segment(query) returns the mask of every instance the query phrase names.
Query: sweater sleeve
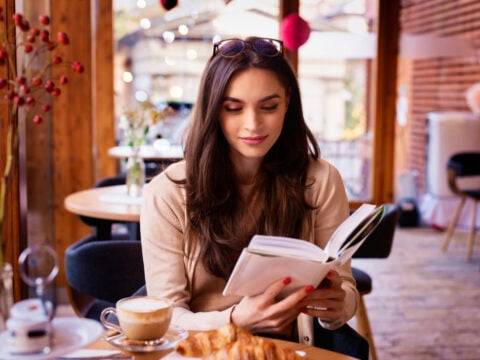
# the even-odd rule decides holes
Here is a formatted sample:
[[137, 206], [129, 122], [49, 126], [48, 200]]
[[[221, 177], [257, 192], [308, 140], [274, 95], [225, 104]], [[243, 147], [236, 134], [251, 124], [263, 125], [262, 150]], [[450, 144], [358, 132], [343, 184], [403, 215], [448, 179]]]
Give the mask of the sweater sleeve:
[[[329, 239], [338, 226], [349, 216], [349, 204], [342, 178], [336, 168], [324, 160], [321, 160], [312, 166], [313, 173], [318, 183], [314, 188], [312, 196], [314, 202], [317, 207], [314, 212], [313, 229], [314, 242], [321, 247], [324, 248]], [[353, 317], [356, 311], [359, 296], [351, 269], [351, 261], [349, 261], [336, 269], [342, 280], [342, 287], [346, 293], [344, 313], [342, 318], [333, 323], [319, 322], [323, 327], [329, 329], [336, 329], [340, 327]]]

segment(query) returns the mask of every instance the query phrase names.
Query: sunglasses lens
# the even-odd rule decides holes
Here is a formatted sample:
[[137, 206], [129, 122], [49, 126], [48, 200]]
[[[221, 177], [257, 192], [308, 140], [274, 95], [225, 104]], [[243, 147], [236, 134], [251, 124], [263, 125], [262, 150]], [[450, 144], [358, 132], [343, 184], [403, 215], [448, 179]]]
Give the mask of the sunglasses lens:
[[252, 42], [252, 46], [256, 52], [262, 55], [267, 56], [274, 56], [280, 53], [281, 53], [281, 44], [270, 40], [264, 39], [257, 39]]
[[243, 51], [245, 47], [245, 43], [243, 41], [239, 40], [227, 40], [218, 44], [218, 53], [219, 51], [222, 56], [230, 57], [228, 56], [234, 56], [238, 54]]

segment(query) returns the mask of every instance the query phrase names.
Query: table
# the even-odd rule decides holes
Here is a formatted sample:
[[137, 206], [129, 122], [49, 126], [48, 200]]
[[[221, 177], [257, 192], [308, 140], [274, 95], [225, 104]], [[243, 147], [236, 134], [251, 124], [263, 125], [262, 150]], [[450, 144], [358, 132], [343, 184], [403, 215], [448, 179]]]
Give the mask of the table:
[[132, 198], [127, 195], [126, 185], [115, 185], [88, 189], [73, 193], [67, 196], [64, 201], [64, 205], [66, 209], [74, 214], [103, 219], [116, 221], [139, 222], [140, 218], [141, 198]]
[[[352, 360], [354, 358], [341, 354], [323, 349], [312, 347], [307, 345], [280, 340], [272, 339], [279, 347], [287, 347], [296, 350], [304, 351], [306, 353], [305, 360], [315, 360], [319, 359], [326, 360]], [[136, 360], [156, 360], [164, 357], [173, 350], [164, 350], [150, 353], [130, 353], [126, 351], [122, 351], [125, 353], [132, 356]], [[101, 339], [86, 347], [88, 349], [102, 349], [111, 350], [118, 349], [103, 339]]]
[[[153, 161], [169, 163], [178, 161], [183, 158], [183, 148], [179, 145], [156, 146], [150, 145], [141, 145], [139, 155], [146, 161]], [[130, 146], [116, 146], [108, 149], [108, 154], [113, 157], [120, 158], [128, 158], [132, 154], [132, 150]]]

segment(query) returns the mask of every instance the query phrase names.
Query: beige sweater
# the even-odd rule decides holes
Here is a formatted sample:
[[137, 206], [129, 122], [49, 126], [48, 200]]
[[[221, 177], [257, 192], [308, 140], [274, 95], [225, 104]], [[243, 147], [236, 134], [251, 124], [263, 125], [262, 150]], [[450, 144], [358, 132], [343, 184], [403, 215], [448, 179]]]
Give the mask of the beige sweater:
[[[230, 314], [234, 305], [240, 301], [239, 297], [221, 295], [226, 281], [207, 273], [199, 256], [199, 250], [190, 234], [186, 233], [187, 223], [185, 201], [185, 190], [168, 179], [166, 174], [175, 179], [185, 179], [185, 162], [181, 161], [170, 166], [150, 182], [145, 188], [140, 220], [142, 244], [147, 290], [148, 294], [163, 296], [175, 300], [175, 308], [173, 314], [172, 323], [189, 330], [204, 330], [217, 328], [230, 321]], [[303, 227], [303, 237], [323, 248], [335, 229], [349, 215], [349, 207], [342, 180], [337, 170], [325, 160], [317, 160], [310, 163], [308, 176], [315, 179], [315, 184], [305, 192], [309, 203], [318, 207], [312, 214], [312, 228]], [[323, 327], [334, 329], [340, 327], [355, 314], [358, 300], [358, 295], [349, 262], [337, 270], [343, 280], [342, 287], [346, 292], [344, 317], [341, 321], [327, 324], [320, 322]], [[313, 344], [313, 326], [312, 319], [303, 313], [298, 316], [299, 340], [304, 343]]]

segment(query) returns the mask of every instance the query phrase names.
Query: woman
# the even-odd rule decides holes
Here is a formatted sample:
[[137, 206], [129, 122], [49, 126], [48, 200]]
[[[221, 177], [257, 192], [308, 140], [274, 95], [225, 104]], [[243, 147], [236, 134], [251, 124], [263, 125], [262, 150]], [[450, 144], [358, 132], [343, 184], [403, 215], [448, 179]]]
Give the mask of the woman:
[[270, 285], [263, 294], [251, 297], [223, 296], [222, 291], [240, 253], [254, 234], [279, 235], [300, 238], [324, 247], [334, 230], [349, 214], [348, 202], [340, 175], [334, 167], [319, 157], [319, 148], [303, 117], [299, 87], [294, 73], [283, 55], [283, 43], [273, 39], [249, 38], [244, 41], [236, 39], [225, 40], [215, 44], [213, 53], [204, 72], [186, 143], [184, 161], [172, 165], [154, 179], [145, 190], [141, 216], [141, 231], [147, 290], [148, 294], [168, 297], [176, 301], [172, 322], [184, 328], [196, 330], [214, 329], [230, 321], [249, 331], [313, 344], [311, 317], [316, 317], [324, 328], [337, 329], [355, 314], [358, 297], [349, 263], [329, 273], [325, 281], [315, 290], [310, 283], [279, 302], [275, 298], [290, 281], [287, 277]]

